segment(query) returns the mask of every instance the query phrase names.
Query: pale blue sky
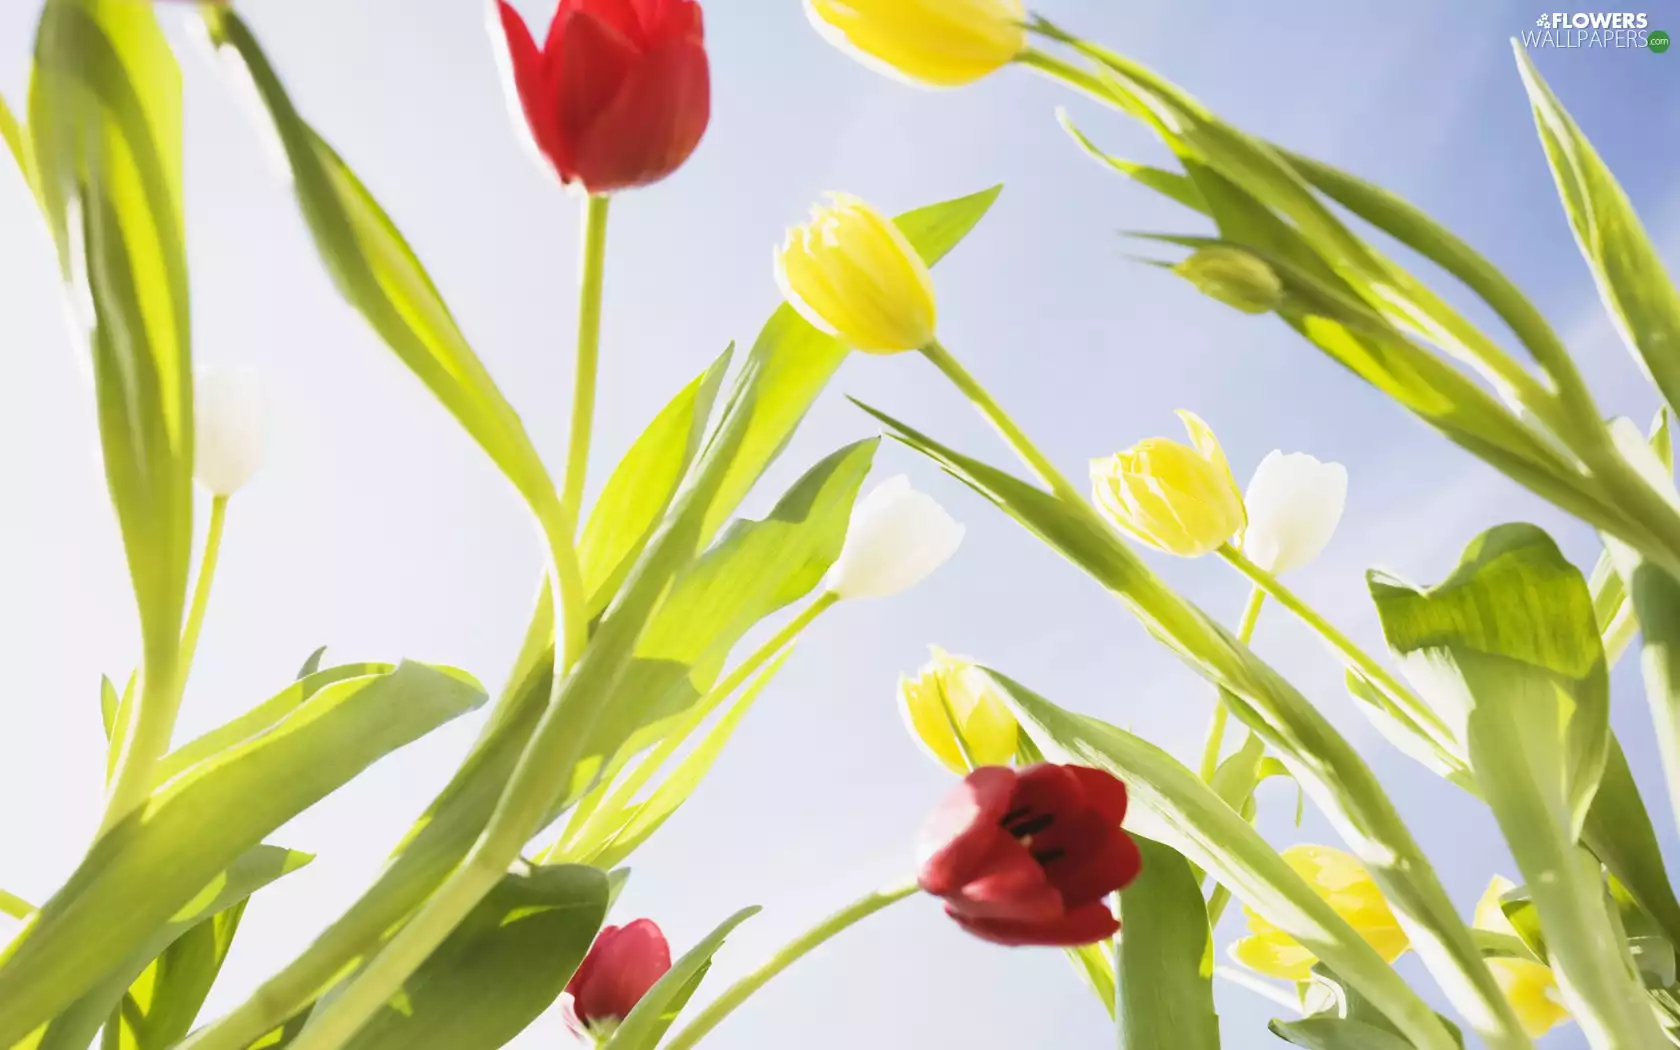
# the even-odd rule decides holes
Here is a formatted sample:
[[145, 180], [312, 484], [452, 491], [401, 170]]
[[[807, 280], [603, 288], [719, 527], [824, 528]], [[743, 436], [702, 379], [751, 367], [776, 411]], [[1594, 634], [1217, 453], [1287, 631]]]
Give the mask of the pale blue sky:
[[[1172, 409], [1193, 408], [1216, 427], [1241, 478], [1274, 446], [1344, 461], [1352, 474], [1346, 522], [1327, 554], [1294, 582], [1364, 642], [1379, 643], [1361, 573], [1376, 564], [1433, 582], [1481, 528], [1518, 518], [1544, 523], [1583, 567], [1596, 555], [1591, 536], [1421, 427], [1276, 324], [1217, 307], [1171, 277], [1127, 262], [1117, 229], [1199, 230], [1195, 219], [1080, 157], [1053, 121], [1059, 103], [1116, 153], [1158, 161], [1162, 151], [1137, 127], [1016, 69], [956, 93], [914, 91], [868, 72], [821, 43], [792, 0], [710, 0], [716, 119], [698, 153], [676, 179], [619, 200], [613, 215], [596, 481], [658, 405], [732, 339], [749, 344], [776, 301], [769, 249], [822, 190], [848, 189], [892, 212], [1006, 182], [993, 214], [938, 271], [944, 338], [1066, 469], [1176, 425]], [[188, 220], [198, 360], [259, 368], [269, 397], [269, 464], [233, 505], [221, 571], [184, 717], [183, 734], [215, 724], [277, 688], [317, 644], [346, 659], [417, 658], [460, 665], [497, 687], [518, 645], [542, 558], [533, 530], [504, 481], [332, 290], [259, 138], [203, 53], [186, 45]], [[910, 595], [836, 610], [813, 630], [688, 808], [639, 854], [618, 917], [654, 916], [680, 950], [742, 904], [765, 906], [721, 954], [703, 999], [825, 911], [910, 871], [912, 834], [949, 779], [906, 740], [893, 701], [895, 678], [923, 662], [929, 642], [988, 661], [1060, 702], [1132, 727], [1188, 758], [1210, 711], [1210, 694], [1093, 585], [960, 487], [899, 448], [883, 446], [879, 476], [905, 471], [969, 526], [954, 562]], [[1656, 403], [1599, 313], [1543, 164], [1506, 41], [1541, 13], [1536, 5], [1446, 0], [1412, 3], [1043, 0], [1042, 13], [1149, 62], [1238, 124], [1381, 181], [1425, 206], [1508, 270], [1567, 335], [1607, 408], [1645, 421]], [[551, 459], [563, 448], [575, 275], [575, 207], [522, 152], [508, 126], [477, 0], [250, 0], [241, 4], [304, 112], [353, 164], [413, 241], [476, 348]], [[39, 901], [72, 866], [96, 820], [102, 770], [97, 674], [125, 675], [136, 656], [131, 602], [97, 460], [89, 400], [64, 331], [52, 264], [17, 178], [0, 173], [0, 315], [10, 370], [0, 389], [0, 566], [8, 690], [0, 754], [0, 884]], [[1000, 950], [964, 937], [927, 900], [910, 900], [853, 931], [777, 981], [710, 1039], [716, 1047], [1112, 1046], [1106, 1019], [1057, 951]], [[470, 743], [478, 723], [467, 719], [393, 758], [274, 837], [321, 858], [257, 899], [211, 1005], [225, 1010], [298, 949], [358, 891]], [[1618, 174], [1671, 259], [1680, 243], [1679, 146], [1680, 56], [1573, 51], [1538, 54], [1540, 67]], [[1255, 643], [1363, 746], [1466, 912], [1494, 871], [1514, 874], [1487, 815], [1384, 744], [1352, 709], [1319, 642], [1272, 609]], [[852, 360], [748, 508], [760, 508], [815, 458], [872, 430], [841, 393], [865, 398], [977, 455], [1006, 460], [969, 408], [917, 359]], [[1661, 828], [1672, 828], [1630, 664], [1617, 674], [1616, 719]], [[1235, 617], [1245, 592], [1223, 565], [1155, 559], [1168, 578], [1214, 612]], [[20, 102], [36, 3], [0, 4], [0, 91]], [[1268, 1004], [1229, 986], [1219, 991], [1228, 1047], [1269, 1047]], [[1316, 813], [1296, 831], [1288, 788], [1262, 791], [1261, 827], [1278, 843], [1334, 840]], [[565, 1045], [552, 1013], [516, 1045]], [[1546, 1049], [1582, 1045], [1569, 1031]]]

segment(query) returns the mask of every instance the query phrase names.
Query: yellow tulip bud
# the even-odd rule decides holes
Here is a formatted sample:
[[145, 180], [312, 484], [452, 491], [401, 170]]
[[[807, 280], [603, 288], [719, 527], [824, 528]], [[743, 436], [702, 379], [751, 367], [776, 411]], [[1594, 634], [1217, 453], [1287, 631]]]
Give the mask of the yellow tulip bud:
[[1244, 529], [1247, 521], [1244, 500], [1216, 438], [1205, 422], [1187, 410], [1177, 413], [1185, 424], [1194, 448], [1163, 438], [1148, 439], [1110, 458], [1091, 462], [1094, 501], [1119, 528], [1153, 548], [1184, 557], [1195, 557], [1214, 551]]
[[867, 65], [892, 76], [933, 87], [955, 87], [980, 79], [1013, 60], [1026, 48], [1026, 12], [1020, 0], [806, 0], [808, 17], [823, 36]]
[[[1528, 959], [1496, 957], [1485, 960], [1495, 980], [1530, 1038], [1538, 1038], [1569, 1018], [1570, 1014], [1559, 1000], [1560, 993], [1552, 970], [1545, 965]], [[1499, 899], [1515, 887], [1510, 880], [1495, 875], [1476, 907], [1473, 924], [1477, 929], [1514, 936], [1517, 932], [1504, 914]]]
[[1175, 272], [1189, 280], [1208, 296], [1249, 314], [1264, 314], [1275, 308], [1283, 295], [1284, 287], [1277, 273], [1265, 262], [1248, 252], [1226, 246], [1214, 246], [1199, 250], [1173, 268]]
[[862, 351], [886, 354], [922, 349], [934, 340], [937, 315], [936, 297], [928, 266], [896, 225], [856, 197], [831, 193], [831, 204], [816, 206], [808, 224], [790, 229], [776, 256], [776, 279], [787, 301], [811, 324]]
[[[1386, 962], [1392, 962], [1409, 949], [1409, 940], [1374, 881], [1356, 858], [1334, 848], [1312, 845], [1290, 847], [1281, 854], [1285, 860], [1325, 901], [1365, 939]], [[1280, 979], [1299, 981], [1308, 979], [1316, 959], [1305, 947], [1253, 912], [1245, 909], [1251, 934], [1231, 945], [1231, 955], [1236, 961], [1260, 973]]]
[[[964, 750], [977, 766], [1010, 764], [1016, 753], [1019, 727], [993, 681], [967, 658], [952, 656], [933, 646], [931, 662], [922, 668], [915, 679], [901, 679], [899, 689], [900, 706], [910, 731], [932, 757], [959, 776], [969, 772]], [[961, 736], [961, 747], [952, 729]]]

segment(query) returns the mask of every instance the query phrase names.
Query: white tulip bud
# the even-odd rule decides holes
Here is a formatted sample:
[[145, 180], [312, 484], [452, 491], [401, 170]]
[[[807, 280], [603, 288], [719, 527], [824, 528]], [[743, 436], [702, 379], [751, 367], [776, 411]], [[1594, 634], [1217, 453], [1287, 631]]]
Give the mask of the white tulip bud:
[[1309, 454], [1273, 451], [1263, 459], [1250, 482], [1245, 499], [1249, 524], [1243, 540], [1243, 553], [1260, 567], [1275, 575], [1307, 565], [1323, 551], [1337, 528], [1345, 507], [1348, 479], [1345, 467], [1337, 463], [1322, 463]]
[[194, 408], [196, 441], [195, 446], [194, 474], [199, 483], [215, 496], [229, 497], [247, 482], [261, 465], [263, 454], [263, 419], [261, 391], [255, 372], [249, 369], [232, 370], [205, 370], [197, 378]]
[[842, 599], [885, 597], [911, 588], [947, 561], [958, 548], [965, 531], [933, 498], [912, 488], [907, 476], [899, 475], [879, 485], [856, 504], [841, 553], [826, 577], [826, 589]]

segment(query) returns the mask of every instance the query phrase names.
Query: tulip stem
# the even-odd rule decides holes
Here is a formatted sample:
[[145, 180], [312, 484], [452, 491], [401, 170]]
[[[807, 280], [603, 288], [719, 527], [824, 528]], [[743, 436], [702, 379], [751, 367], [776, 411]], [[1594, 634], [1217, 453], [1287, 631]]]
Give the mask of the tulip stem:
[[21, 920], [27, 919], [36, 909], [25, 900], [0, 888], [0, 915], [4, 915]]
[[[1216, 693], [1214, 711], [1203, 751], [1200, 770], [1201, 779], [1210, 785], [1217, 770], [1229, 716], [1229, 709], [1221, 694]], [[1245, 646], [1250, 644], [1267, 592], [1255, 585], [1251, 590], [1239, 623], [1238, 638]]]
[[732, 985], [663, 1046], [662, 1050], [689, 1050], [726, 1018], [749, 997], [789, 966], [839, 933], [878, 911], [919, 892], [919, 886], [914, 882], [889, 890], [873, 892], [837, 911], [786, 945], [761, 966]]
[[934, 340], [922, 349], [923, 355], [941, 371], [976, 407], [994, 427], [1016, 453], [1058, 497], [1077, 506], [1085, 506], [1085, 497], [1079, 489], [1075, 488], [981, 385], [938, 341]]
[[199, 571], [181, 640], [178, 673], [179, 687], [184, 690], [194, 659], [218, 561], [227, 512], [228, 495], [217, 495], [212, 499], [205, 544]]

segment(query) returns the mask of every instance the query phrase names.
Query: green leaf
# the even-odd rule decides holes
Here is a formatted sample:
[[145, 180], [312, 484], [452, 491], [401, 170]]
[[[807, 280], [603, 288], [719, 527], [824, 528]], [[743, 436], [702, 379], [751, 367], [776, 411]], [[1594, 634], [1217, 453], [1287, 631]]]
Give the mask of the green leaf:
[[390, 674], [351, 679], [329, 686], [267, 730], [187, 770], [156, 790], [144, 806], [101, 836], [62, 888], [40, 909], [0, 957], [0, 1045], [11, 1046], [82, 995], [183, 912], [224, 871], [265, 836], [384, 756], [482, 703], [483, 693], [462, 675], [407, 662]]
[[[311, 855], [260, 844], [248, 850], [201, 888], [191, 901], [120, 958], [83, 993], [53, 1018], [33, 1046], [39, 1050], [85, 1050], [106, 1021], [121, 1025], [135, 1050], [161, 1050], [186, 1033], [220, 967], [226, 944], [217, 952], [218, 927], [229, 938], [247, 899], [259, 889], [311, 862]], [[112, 1015], [121, 1008], [121, 1021]]]
[[404, 985], [402, 993], [375, 1016], [346, 1046], [351, 1050], [494, 1050], [512, 1040], [555, 1001], [587, 952], [608, 910], [608, 876], [595, 868], [576, 865], [543, 866], [506, 877]]
[[734, 929], [761, 910], [757, 905], [739, 910], [676, 961], [670, 970], [646, 993], [602, 1050], [653, 1050], [692, 996], [714, 956]]
[[1255, 829], [1182, 764], [1151, 743], [1094, 719], [1065, 711], [1003, 675], [988, 669], [1009, 703], [1042, 747], [1050, 743], [1074, 762], [1104, 769], [1126, 781], [1133, 809], [1127, 821], [1139, 832], [1178, 851], [1187, 861], [1208, 872], [1256, 912], [1344, 974], [1414, 1039], [1416, 1046], [1444, 1050], [1455, 1045], [1434, 1014], [1364, 940], [1267, 844]]
[[39, 182], [27, 133], [19, 123], [4, 99], [0, 96], [0, 142], [4, 143], [17, 165], [20, 173], [31, 192], [39, 198]]
[[179, 695], [174, 677], [191, 553], [193, 428], [190, 316], [181, 190], [181, 95], [179, 71], [150, 6], [114, 0], [49, 0], [39, 21], [30, 98], [31, 153], [38, 168], [38, 191], [77, 313], [91, 309], [91, 352], [106, 480], [120, 527], [140, 618], [144, 667], [142, 731], [125, 738], [123, 762], [143, 771], [166, 745]]
[[1582, 840], [1643, 911], [1647, 912], [1672, 945], [1680, 946], [1680, 900], [1676, 899], [1652, 821], [1619, 742], [1612, 736], [1600, 785], [1582, 832]]
[[1125, 930], [1119, 942], [1119, 983], [1122, 1005], [1121, 1029], [1123, 1047], [1198, 1050], [1221, 1046], [1212, 990], [1213, 948], [1207, 912], [1196, 877], [1183, 856], [1171, 848], [1136, 835], [1144, 866], [1136, 880], [1121, 894], [1121, 916]]
[[1058, 108], [1057, 117], [1062, 127], [1082, 150], [1099, 162], [1151, 189], [1191, 209], [1205, 214], [1209, 210], [1195, 182], [1183, 174], [1125, 160], [1105, 152], [1076, 127], [1065, 110]]
[[1103, 941], [1093, 944], [1063, 949], [1065, 953], [1086, 984], [1096, 996], [1112, 1020], [1115, 1010], [1114, 941]]
[[1314, 1017], [1296, 1021], [1284, 1021], [1274, 1020], [1269, 1023], [1269, 1030], [1280, 1039], [1308, 1050], [1410, 1050], [1411, 1044], [1402, 1037], [1366, 1023], [1333, 1017]]
[[[1608, 545], [1595, 565], [1588, 584], [1593, 596], [1595, 616], [1604, 644], [1607, 662], [1614, 667], [1638, 630], [1638, 624], [1622, 578], [1616, 568]], [[1658, 411], [1650, 429], [1649, 442], [1664, 470], [1671, 476], [1673, 472], [1673, 448], [1669, 424], [1669, 409], [1664, 405]]]
[[551, 481], [518, 416], [474, 353], [426, 271], [399, 230], [347, 164], [298, 114], [258, 43], [238, 15], [224, 5], [208, 5], [200, 9], [214, 44], [235, 58], [250, 76], [287, 157], [297, 200], [322, 259], [341, 293], [489, 456], [539, 515], [556, 499]]
[[107, 676], [101, 675], [101, 713], [103, 729], [108, 743], [110, 742], [114, 731], [120, 702], [120, 698], [113, 682]]
[[669, 506], [700, 447], [719, 387], [728, 366], [732, 351], [727, 350], [710, 367], [686, 387], [654, 418], [617, 466], [594, 505], [577, 548], [588, 600], [587, 615], [593, 621], [607, 606]]
[[1607, 917], [1599, 863], [1576, 846], [1610, 756], [1608, 677], [1587, 583], [1544, 532], [1530, 525], [1506, 525], [1482, 534], [1466, 550], [1456, 571], [1436, 587], [1421, 589], [1372, 573], [1371, 588], [1389, 644], [1405, 659], [1412, 677], [1465, 743], [1472, 769], [1535, 899], [1552, 958], [1573, 1012], [1586, 1028], [1630, 1045], [1655, 1045], [1660, 1036], [1648, 1005], [1627, 972], [1619, 939], [1605, 936]]
[[300, 668], [295, 677], [299, 679], [305, 679], [315, 674], [320, 668], [320, 664], [328, 646], [321, 646], [312, 652]]
[[1672, 407], [1680, 401], [1680, 295], [1625, 192], [1517, 42], [1512, 41], [1518, 65], [1532, 107], [1538, 132], [1579, 248], [1592, 271], [1603, 300], [1623, 339]]
[[[758, 336], [738, 385], [751, 381], [757, 389], [752, 420], [735, 461], [707, 517], [701, 536], [709, 538], [721, 527], [781, 450], [850, 351], [838, 340], [815, 329], [786, 303], [777, 309]], [[896, 217], [896, 224], [929, 265], [934, 265], [967, 236], [989, 210], [1002, 190], [1002, 185], [975, 194], [914, 210]]]

